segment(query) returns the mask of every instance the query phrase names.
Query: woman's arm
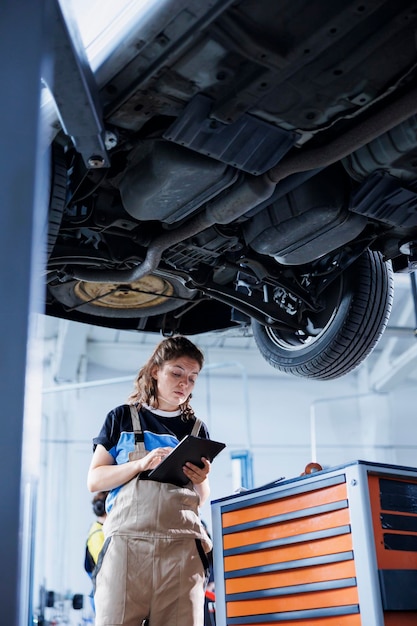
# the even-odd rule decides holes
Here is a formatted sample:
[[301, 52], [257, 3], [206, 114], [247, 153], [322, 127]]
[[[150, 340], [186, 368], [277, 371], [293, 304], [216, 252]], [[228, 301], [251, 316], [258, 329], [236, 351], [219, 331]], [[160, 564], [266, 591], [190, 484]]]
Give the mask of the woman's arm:
[[210, 490], [209, 481], [207, 477], [203, 482], [198, 484], [194, 484], [194, 487], [200, 497], [200, 506], [201, 506], [205, 503], [208, 498], [210, 494]]
[[87, 478], [87, 487], [91, 492], [102, 491], [107, 491], [124, 484], [143, 471], [154, 468], [172, 449], [168, 447], [154, 449], [141, 459], [127, 462], [119, 465], [115, 464], [114, 459], [104, 446], [98, 444], [94, 452], [90, 465]]
[[202, 457], [202, 461], [205, 467], [201, 468], [189, 462], [187, 462], [183, 468], [183, 470], [187, 477], [193, 482], [194, 488], [200, 497], [200, 506], [204, 505], [210, 494], [210, 489], [208, 477], [211, 467], [210, 461]]

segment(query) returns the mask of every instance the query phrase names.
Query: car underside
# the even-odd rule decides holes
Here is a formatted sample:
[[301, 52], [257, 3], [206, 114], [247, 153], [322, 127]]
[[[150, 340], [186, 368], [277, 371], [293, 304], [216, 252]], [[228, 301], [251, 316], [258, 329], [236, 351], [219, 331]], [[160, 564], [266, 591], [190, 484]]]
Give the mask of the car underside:
[[[319, 2], [252, 0], [212, 2], [170, 0], [157, 3], [95, 71], [92, 88], [98, 104], [96, 108], [79, 93], [78, 84], [59, 51], [53, 94], [61, 120], [51, 146], [51, 183], [46, 284], [46, 314], [119, 329], [189, 335], [233, 329], [253, 335], [261, 353], [273, 367], [295, 375], [324, 380], [340, 377], [358, 366], [374, 348], [387, 325], [393, 297], [393, 272], [413, 271], [417, 258], [417, 9], [413, 2], [328, 0]], [[95, 138], [89, 120], [93, 117], [99, 127]]]

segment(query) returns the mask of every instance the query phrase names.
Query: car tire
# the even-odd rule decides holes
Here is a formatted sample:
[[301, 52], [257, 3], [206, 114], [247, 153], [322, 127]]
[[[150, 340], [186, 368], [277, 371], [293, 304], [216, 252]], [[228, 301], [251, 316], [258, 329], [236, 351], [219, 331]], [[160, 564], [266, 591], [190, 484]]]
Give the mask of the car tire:
[[306, 378], [321, 380], [329, 380], [343, 376], [355, 368], [367, 357], [377, 344], [388, 322], [393, 300], [393, 273], [391, 262], [385, 262], [380, 253], [368, 250], [342, 274], [337, 284], [333, 288], [331, 297], [325, 312], [325, 322], [316, 336], [305, 337], [295, 332], [290, 333], [265, 326], [256, 321], [252, 321], [253, 334], [259, 351], [269, 364], [283, 372]]
[[47, 248], [47, 259], [49, 259], [53, 249], [59, 232], [65, 208], [67, 195], [67, 169], [65, 159], [64, 151], [58, 144], [54, 144], [52, 148], [52, 153], [50, 177], [50, 193], [48, 217]]

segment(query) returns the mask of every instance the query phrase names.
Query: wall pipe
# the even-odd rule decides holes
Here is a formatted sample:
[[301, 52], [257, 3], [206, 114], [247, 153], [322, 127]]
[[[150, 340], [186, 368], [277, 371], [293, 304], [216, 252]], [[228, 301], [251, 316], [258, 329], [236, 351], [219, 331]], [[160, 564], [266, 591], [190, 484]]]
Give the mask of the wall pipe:
[[317, 464], [317, 449], [316, 426], [316, 413], [315, 408], [317, 404], [329, 404], [334, 401], [358, 399], [360, 398], [380, 396], [384, 395], [387, 396], [390, 394], [379, 393], [379, 394], [368, 392], [369, 393], [355, 394], [343, 396], [337, 396], [318, 399], [313, 401], [310, 406], [310, 430], [311, 452], [311, 461]]
[[[250, 451], [251, 447], [250, 417], [249, 406], [248, 377], [247, 370], [239, 361], [229, 361], [222, 363], [209, 363], [204, 366], [204, 371], [225, 368], [235, 367], [241, 370], [243, 393], [243, 397], [245, 412], [245, 420], [247, 435], [247, 446]], [[116, 384], [120, 384], [133, 381], [133, 376], [127, 376], [110, 378], [93, 381], [60, 384], [52, 387], [46, 387], [42, 390], [42, 394], [48, 394], [74, 390], [91, 388]]]

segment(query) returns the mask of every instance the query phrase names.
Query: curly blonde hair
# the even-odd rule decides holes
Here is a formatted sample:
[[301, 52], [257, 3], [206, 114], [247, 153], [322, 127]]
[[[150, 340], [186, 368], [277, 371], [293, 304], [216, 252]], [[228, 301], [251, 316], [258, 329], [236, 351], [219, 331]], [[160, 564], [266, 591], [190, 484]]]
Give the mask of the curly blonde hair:
[[[204, 363], [204, 356], [201, 350], [193, 343], [184, 336], [178, 335], [163, 340], [157, 345], [147, 362], [139, 371], [134, 383], [134, 389], [128, 398], [128, 404], [136, 404], [140, 406], [145, 403], [150, 406], [158, 408], [157, 388], [155, 380], [151, 374], [155, 366], [160, 367], [166, 362], [185, 356], [195, 360], [198, 364], [201, 370]], [[189, 403], [192, 396], [190, 394], [186, 401], [180, 405], [182, 419], [186, 420], [191, 419], [194, 415], [194, 411]]]

